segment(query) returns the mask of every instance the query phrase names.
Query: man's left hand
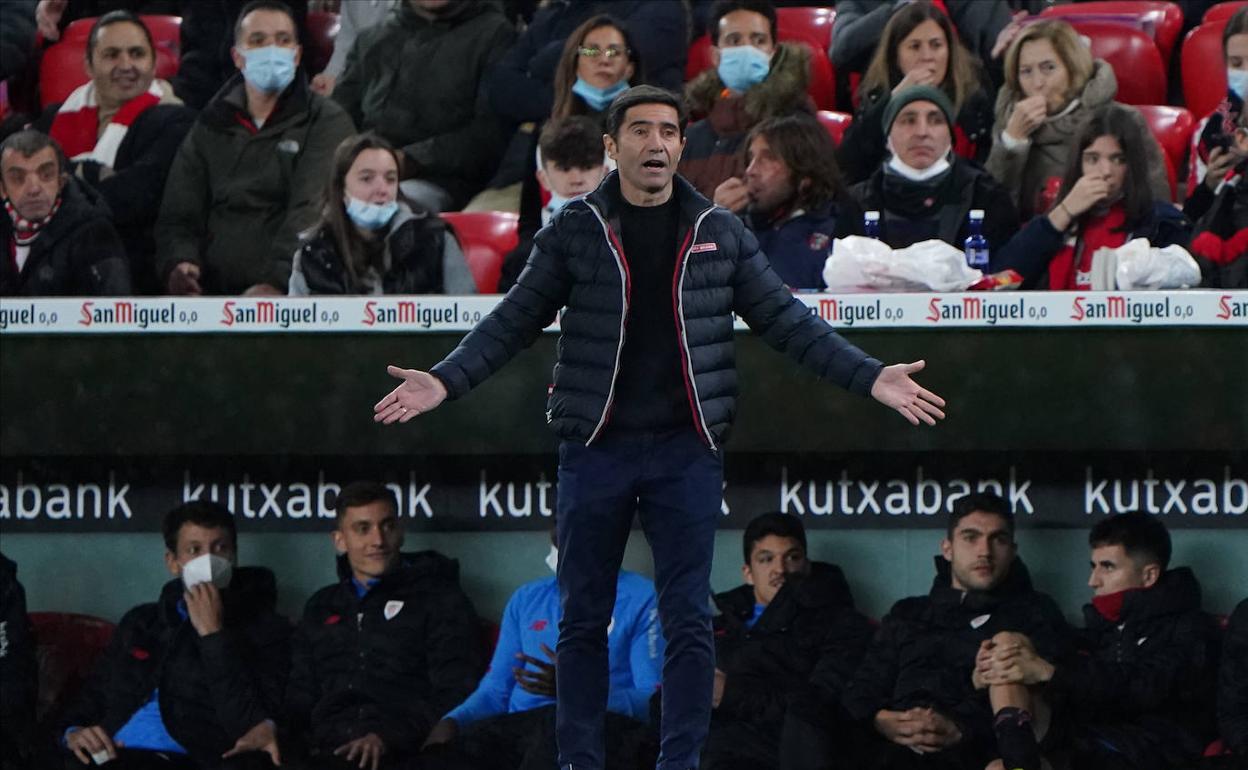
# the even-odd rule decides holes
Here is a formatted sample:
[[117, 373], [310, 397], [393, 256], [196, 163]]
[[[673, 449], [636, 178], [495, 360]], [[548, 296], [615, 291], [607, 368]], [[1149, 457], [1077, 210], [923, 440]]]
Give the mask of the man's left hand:
[[183, 594], [189, 618], [192, 625], [201, 637], [222, 631], [224, 612], [220, 591], [211, 583], [198, 583]]
[[367, 735], [349, 742], [340, 746], [333, 752], [335, 756], [341, 756], [348, 763], [356, 763], [361, 770], [378, 770], [382, 756], [386, 750], [385, 742], [375, 733], [368, 733]]
[[534, 666], [536, 670], [530, 670], [522, 666], [513, 667], [513, 674], [518, 685], [527, 692], [537, 695], [551, 697], [556, 697], [556, 682], [555, 653], [546, 645], [542, 643], [542, 650], [548, 656], [549, 662], [538, 659], [523, 653], [517, 653], [516, 658], [526, 664]]
[[920, 727], [913, 747], [921, 753], [932, 753], [944, 750], [955, 745], [961, 741], [962, 735], [959, 727], [955, 722], [939, 712], [932, 709], [923, 709], [918, 715]]
[[274, 766], [281, 766], [281, 760], [274, 722], [268, 718], [258, 723], [242, 736], [238, 740], [232, 748], [221, 756], [224, 760], [242, 753], [256, 751], [261, 751], [268, 754]]
[[942, 410], [946, 402], [935, 394], [919, 386], [910, 375], [921, 371], [925, 366], [925, 362], [921, 360], [910, 364], [898, 364], [886, 367], [881, 371], [871, 389], [870, 395], [879, 402], [896, 410], [912, 424], [917, 426], [922, 421], [929, 425], [935, 425], [937, 419], [945, 419], [945, 414]]

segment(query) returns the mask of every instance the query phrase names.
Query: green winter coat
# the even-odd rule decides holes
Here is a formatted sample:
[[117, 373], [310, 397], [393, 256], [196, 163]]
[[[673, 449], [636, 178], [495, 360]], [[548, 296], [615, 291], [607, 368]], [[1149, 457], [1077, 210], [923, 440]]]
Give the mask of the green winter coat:
[[311, 92], [302, 73], [289, 87], [264, 125], [256, 130], [245, 109], [245, 86], [239, 73], [208, 103], [180, 148], [168, 177], [156, 230], [158, 279], [163, 287], [175, 265], [186, 261], [201, 266], [201, 285], [207, 294], [239, 294], [255, 284], [268, 283], [285, 293], [291, 271], [292, 256], [299, 245], [299, 233], [317, 222], [321, 195], [330, 178], [333, 152], [341, 141], [355, 132], [350, 117], [335, 103]]
[[483, 187], [497, 169], [505, 144], [499, 121], [489, 108], [484, 83], [486, 73], [512, 47], [516, 34], [495, 0], [463, 0], [447, 7], [447, 12], [434, 19], [416, 13], [407, 2], [400, 4], [391, 19], [360, 34], [349, 54], [344, 74], [335, 87], [333, 98], [346, 109], [361, 130], [373, 130], [404, 151], [408, 159], [404, 175], [432, 182], [448, 192], [458, 208]]

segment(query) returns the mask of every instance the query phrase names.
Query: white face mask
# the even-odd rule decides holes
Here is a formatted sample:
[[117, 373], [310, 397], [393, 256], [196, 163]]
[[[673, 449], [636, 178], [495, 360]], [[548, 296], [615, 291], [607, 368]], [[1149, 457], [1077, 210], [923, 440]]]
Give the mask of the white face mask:
[[549, 552], [544, 561], [551, 571], [557, 574], [558, 558], [558, 548], [552, 544]]
[[219, 589], [224, 589], [229, 586], [232, 576], [233, 563], [229, 560], [214, 554], [205, 554], [189, 561], [182, 566], [182, 579], [185, 585], [189, 589], [201, 583], [211, 583]]
[[918, 169], [908, 165], [893, 150], [891, 138], [885, 143], [890, 155], [886, 165], [895, 172], [911, 181], [920, 182], [933, 178], [947, 171], [951, 165], [949, 160], [950, 150], [947, 149], [942, 157], [926, 169]]

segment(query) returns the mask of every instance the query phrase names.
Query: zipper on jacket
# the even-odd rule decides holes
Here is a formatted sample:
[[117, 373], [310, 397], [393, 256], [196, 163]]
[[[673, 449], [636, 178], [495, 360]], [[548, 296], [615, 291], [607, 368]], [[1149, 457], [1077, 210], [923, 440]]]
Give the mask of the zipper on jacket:
[[686, 393], [695, 426], [710, 449], [716, 450], [717, 446], [705, 422], [697, 392], [685, 327], [683, 312], [683, 284], [688, 262], [702, 222], [715, 209], [712, 207], [700, 212], [685, 242], [680, 248], [677, 255], [678, 260], [673, 278], [673, 304], [674, 318], [682, 362], [682, 374], [685, 381]]
[[586, 201], [588, 207], [598, 219], [603, 230], [608, 246], [616, 260], [621, 280], [621, 289], [622, 309], [620, 317], [619, 338], [609, 389], [600, 419], [586, 442], [587, 446], [595, 440], [606, 426], [612, 409], [625, 339], [626, 325], [630, 302], [631, 282], [629, 271], [622, 247], [606, 220], [595, 205]]

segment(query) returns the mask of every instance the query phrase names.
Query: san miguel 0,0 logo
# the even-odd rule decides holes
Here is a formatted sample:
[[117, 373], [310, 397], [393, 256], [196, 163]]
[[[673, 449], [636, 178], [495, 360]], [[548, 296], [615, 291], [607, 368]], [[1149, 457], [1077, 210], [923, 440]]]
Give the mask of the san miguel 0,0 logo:
[[928, 303], [928, 314], [924, 319], [935, 324], [944, 321], [960, 321], [977, 322], [982, 321], [990, 325], [1007, 320], [1021, 321], [1028, 317], [1027, 300], [1023, 298], [1004, 300], [1000, 300], [977, 296], [964, 296], [948, 301], [939, 296], [933, 296]]
[[317, 304], [292, 306], [272, 301], [255, 301], [254, 304], [231, 301], [224, 302], [220, 324], [229, 327], [237, 325], [262, 326], [274, 326], [285, 329], [293, 326], [312, 325], [317, 322]]

